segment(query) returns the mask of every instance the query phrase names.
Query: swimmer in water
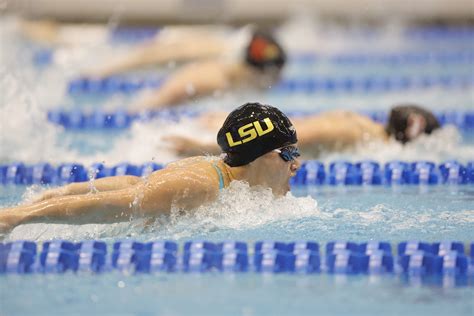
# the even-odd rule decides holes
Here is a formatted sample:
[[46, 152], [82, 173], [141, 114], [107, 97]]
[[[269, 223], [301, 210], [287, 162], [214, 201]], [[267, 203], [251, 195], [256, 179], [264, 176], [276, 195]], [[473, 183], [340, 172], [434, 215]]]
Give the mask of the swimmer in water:
[[158, 216], [164, 214], [170, 214], [171, 210], [188, 211], [214, 201], [221, 190], [228, 186], [233, 181], [245, 181], [251, 186], [260, 186], [270, 188], [275, 196], [285, 195], [290, 189], [289, 184], [290, 178], [295, 175], [300, 165], [296, 131], [289, 119], [280, 111], [274, 107], [257, 103], [246, 103], [230, 113], [217, 134], [217, 141], [223, 153], [222, 157], [194, 157], [171, 163], [161, 170], [153, 172], [147, 179], [129, 176], [121, 176], [105, 178], [94, 181], [95, 191], [91, 191], [89, 183], [75, 183], [48, 192], [41, 201], [28, 205], [22, 205], [0, 210], [0, 231], [6, 233], [18, 225], [35, 222], [98, 223], [126, 221], [133, 216]]
[[[306, 156], [317, 158], [321, 152], [331, 152], [344, 150], [365, 142], [376, 141], [385, 141], [392, 137], [396, 140], [404, 144], [413, 140], [421, 134], [430, 134], [441, 126], [432, 112], [415, 105], [400, 105], [392, 108], [386, 127], [366, 116], [349, 111], [336, 110], [303, 117], [291, 118], [298, 132], [300, 151]], [[170, 144], [171, 148], [180, 156], [190, 156], [208, 153], [216, 155], [219, 151], [219, 147], [212, 143], [204, 142], [194, 138], [181, 136], [169, 136], [165, 138]], [[225, 113], [218, 113], [206, 114], [198, 118], [199, 125], [211, 132], [217, 130], [220, 123], [224, 120]]]
[[131, 71], [143, 68], [154, 68], [204, 60], [233, 57], [237, 52], [242, 51], [248, 43], [252, 35], [252, 26], [246, 26], [239, 29], [234, 29], [226, 26], [214, 25], [194, 25], [192, 26], [169, 26], [161, 28], [155, 37], [131, 49], [131, 50], [105, 61], [99, 65], [95, 65], [92, 69], [86, 72], [87, 76], [98, 79], [121, 74]]
[[[199, 97], [215, 95], [227, 91], [241, 88], [250, 89], [267, 89], [277, 82], [286, 60], [285, 52], [276, 40], [270, 34], [260, 31], [254, 31], [247, 42], [245, 48], [238, 48], [239, 54], [230, 58], [225, 57], [210, 59], [206, 59], [183, 66], [169, 76], [160, 87], [153, 91], [146, 92], [133, 101], [129, 111], [135, 112], [151, 110], [177, 105], [189, 101], [193, 101]], [[201, 45], [205, 45], [204, 41]]]
[[[243, 89], [267, 89], [273, 85], [279, 80], [281, 71], [286, 61], [286, 55], [282, 47], [270, 33], [247, 26], [237, 30], [231, 30], [227, 27], [219, 26], [197, 26], [189, 27], [167, 27], [159, 31], [156, 38], [124, 55], [118, 57], [95, 67], [91, 70], [86, 70], [84, 76], [93, 79], [100, 79], [139, 68], [175, 63], [192, 62], [182, 66], [168, 76], [156, 90], [146, 91], [130, 103], [129, 112], [139, 112], [173, 106], [195, 100], [200, 97], [209, 96], [215, 96], [230, 90]], [[73, 33], [73, 26], [62, 26], [57, 23], [45, 21], [33, 22], [23, 22], [24, 33], [36, 38], [51, 42], [58, 39], [62, 33]], [[80, 32], [80, 26], [76, 26], [76, 32]], [[76, 34], [72, 39], [80, 37]]]

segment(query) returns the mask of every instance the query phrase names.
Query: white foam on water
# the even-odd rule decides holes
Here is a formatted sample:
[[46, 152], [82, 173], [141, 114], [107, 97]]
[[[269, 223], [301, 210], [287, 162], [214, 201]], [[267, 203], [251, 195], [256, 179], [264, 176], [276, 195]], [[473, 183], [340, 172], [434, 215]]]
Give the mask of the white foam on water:
[[466, 144], [462, 144], [462, 138], [458, 130], [453, 126], [446, 126], [441, 129], [435, 131], [430, 135], [421, 135], [412, 141], [404, 145], [392, 139], [388, 142], [384, 142], [380, 141], [362, 144], [350, 150], [336, 153], [323, 153], [320, 159], [325, 162], [330, 162], [336, 160], [347, 160], [351, 161], [372, 160], [383, 163], [391, 160], [414, 161], [426, 160], [438, 163], [453, 159], [463, 163], [471, 160], [474, 155], [474, 145]]
[[392, 201], [387, 203], [378, 203], [368, 207], [354, 205], [348, 208], [341, 207], [333, 208], [330, 201], [321, 206], [311, 197], [295, 197], [290, 194], [276, 199], [268, 189], [258, 188], [251, 188], [245, 183], [236, 181], [223, 191], [217, 201], [188, 212], [173, 210], [170, 216], [164, 216], [152, 221], [142, 218], [136, 218], [126, 223], [71, 225], [63, 224], [31, 224], [18, 226], [7, 236], [6, 240], [28, 239], [38, 241], [57, 239], [67, 239], [77, 241], [85, 239], [103, 239], [132, 238], [145, 241], [161, 239], [181, 240], [214, 235], [223, 236], [227, 234], [245, 239], [255, 231], [268, 230], [268, 234], [281, 236], [292, 235], [295, 229], [299, 230], [303, 235], [322, 240], [329, 236], [352, 239], [357, 238], [366, 240], [374, 237], [401, 240], [407, 236], [423, 236], [436, 240], [435, 234], [444, 235], [465, 235], [474, 223], [474, 208], [467, 207], [454, 211], [448, 209], [439, 211], [423, 204], [417, 210]]
[[217, 230], [244, 230], [264, 227], [269, 224], [290, 220], [296, 220], [309, 217], [318, 216], [320, 212], [317, 205], [317, 201], [310, 197], [295, 197], [289, 193], [283, 197], [275, 198], [270, 189], [258, 188], [250, 188], [246, 182], [234, 181], [231, 185], [220, 194], [218, 200], [210, 205], [200, 207], [194, 212], [179, 216], [176, 212], [171, 215], [171, 226], [167, 227], [167, 231], [175, 239], [180, 239], [192, 236], [196, 234], [203, 234]]
[[383, 230], [387, 236], [396, 235], [403, 231], [411, 230], [436, 231], [442, 234], [444, 230], [448, 230], [455, 231], [459, 225], [472, 225], [474, 222], [474, 209], [468, 209], [454, 212], [450, 211], [436, 212], [432, 210], [419, 211], [415, 212], [402, 208], [391, 208], [383, 204], [379, 204], [367, 209], [360, 210], [356, 208], [346, 209], [342, 207], [330, 212], [322, 212], [322, 218], [326, 218], [327, 222], [331, 222], [331, 218], [348, 223], [352, 230], [363, 229], [367, 229], [369, 226]]
[[156, 119], [148, 122], [135, 122], [127, 133], [115, 140], [110, 150], [86, 157], [82, 157], [81, 161], [88, 163], [99, 161], [104, 161], [108, 164], [114, 164], [126, 161], [132, 163], [140, 164], [147, 161], [155, 161], [159, 163], [167, 163], [176, 160], [180, 158], [173, 149], [173, 145], [172, 141], [166, 138], [170, 136], [181, 136], [193, 139], [198, 139], [205, 142], [215, 142], [215, 134], [204, 129], [199, 125], [197, 121], [190, 119], [182, 119], [178, 122], [167, 120]]
[[314, 15], [307, 14], [304, 9], [295, 14], [291, 17], [277, 29], [277, 34], [284, 47], [290, 51], [298, 51], [315, 52], [322, 55], [349, 52], [364, 52], [397, 51], [407, 48], [409, 44], [403, 38], [402, 33], [404, 29], [404, 24], [399, 20], [395, 19], [386, 21], [385, 25], [379, 25], [376, 31], [374, 29], [355, 20], [351, 21], [350, 27], [326, 20], [315, 18]]
[[56, 142], [57, 135], [61, 132], [61, 128], [50, 124], [46, 119], [46, 114], [44, 110], [36, 101], [29, 91], [29, 87], [24, 84], [16, 77], [13, 74], [0, 71], [0, 83], [3, 93], [2, 104], [0, 107], [0, 115], [2, 122], [0, 137], [0, 146], [2, 149], [0, 155], [0, 161], [10, 161], [15, 160], [28, 162], [47, 161], [56, 156], [67, 156], [63, 149], [57, 147]]

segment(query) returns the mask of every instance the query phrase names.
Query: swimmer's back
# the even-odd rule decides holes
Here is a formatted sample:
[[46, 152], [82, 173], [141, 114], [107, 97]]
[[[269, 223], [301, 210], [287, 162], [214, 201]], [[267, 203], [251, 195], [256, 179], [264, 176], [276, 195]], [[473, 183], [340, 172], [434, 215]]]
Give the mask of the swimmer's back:
[[298, 131], [300, 142], [300, 147], [318, 147], [318, 150], [341, 150], [347, 147], [352, 146], [360, 142], [375, 140], [385, 140], [387, 137], [383, 126], [367, 117], [354, 112], [337, 110], [322, 113], [301, 119], [294, 119], [294, 125]]

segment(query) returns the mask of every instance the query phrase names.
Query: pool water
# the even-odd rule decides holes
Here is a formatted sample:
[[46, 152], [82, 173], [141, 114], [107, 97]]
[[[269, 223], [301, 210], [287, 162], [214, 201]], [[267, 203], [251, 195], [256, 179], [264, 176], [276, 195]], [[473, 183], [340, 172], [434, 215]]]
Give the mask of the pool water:
[[2, 277], [2, 286], [7, 290], [0, 294], [4, 313], [8, 315], [39, 314], [55, 314], [146, 315], [311, 315], [319, 314], [346, 315], [365, 315], [369, 314], [398, 315], [472, 315], [474, 304], [472, 298], [474, 294], [473, 287], [457, 287], [423, 286], [393, 277], [355, 277], [316, 275], [255, 275], [251, 274], [235, 275], [208, 274], [202, 275], [175, 274], [157, 275], [135, 275], [111, 274], [78, 276], [77, 275], [38, 275]]
[[[327, 186], [303, 188], [294, 188], [291, 195], [277, 200], [273, 199], [268, 191], [250, 189], [244, 184], [237, 183], [223, 193], [217, 202], [184, 216], [161, 219], [151, 226], [143, 226], [140, 218], [135, 219], [132, 223], [71, 225], [61, 224], [31, 224], [19, 226], [13, 230], [7, 238], [12, 240], [21, 239], [44, 241], [56, 238], [78, 241], [85, 239], [104, 239], [110, 241], [117, 239], [130, 237], [145, 241], [170, 239], [179, 241], [190, 240], [241, 240], [245, 241], [272, 240], [292, 241], [297, 240], [313, 240], [323, 243], [333, 240], [349, 240], [359, 242], [374, 240], [385, 241], [395, 243], [406, 240], [421, 240], [431, 242], [443, 240], [456, 240], [467, 242], [473, 241], [474, 209], [474, 189], [473, 185], [457, 186], [442, 185], [438, 186], [368, 187], [333, 187]], [[0, 187], [2, 206], [12, 205], [20, 201], [25, 189], [19, 186], [14, 187]]]
[[[54, 274], [0, 275], [0, 314], [11, 315], [37, 314], [178, 315], [302, 315], [328, 314], [359, 315], [375, 314], [394, 315], [472, 315], [474, 311], [474, 281], [455, 283], [442, 279], [422, 280], [395, 275], [373, 276], [258, 274], [186, 274], [130, 275], [115, 272], [97, 275]], [[120, 239], [185, 241], [202, 239], [212, 241], [239, 240], [251, 243], [261, 240], [277, 240], [281, 241], [312, 240], [322, 245], [333, 240], [401, 242], [407, 240], [473, 242], [474, 238], [474, 185], [400, 186], [332, 186], [293, 187], [291, 195], [275, 200], [270, 192], [262, 189], [250, 189], [243, 183], [234, 183], [213, 204], [204, 206], [189, 214], [160, 218], [150, 225], [141, 217], [124, 223], [75, 225], [58, 223], [20, 225], [5, 237], [5, 241], [26, 239], [41, 242], [56, 239], [76, 241], [98, 239], [111, 243]], [[51, 62], [40, 66], [32, 62], [34, 53], [38, 48], [19, 36], [12, 17], [2, 17], [0, 33], [8, 44], [0, 55], [0, 84], [5, 90], [0, 106], [2, 121], [0, 163], [19, 161], [29, 164], [44, 161], [56, 164], [67, 162], [116, 164], [124, 161], [139, 164], [149, 161], [164, 163], [178, 159], [161, 139], [169, 130], [193, 135], [197, 128], [173, 122], [138, 122], [126, 130], [67, 131], [46, 121], [47, 112], [52, 109], [81, 110], [102, 109], [112, 111], [123, 108], [134, 96], [126, 94], [100, 95], [72, 95], [67, 93], [68, 82], [77, 78], [94, 56], [105, 61], [118, 47], [109, 43], [99, 43], [93, 47], [61, 47], [55, 51]], [[416, 77], [472, 75], [472, 57], [474, 49], [470, 40], [431, 40], [403, 35], [404, 31], [333, 28], [318, 30], [316, 25], [295, 18], [277, 31], [290, 52], [318, 55], [317, 62], [304, 62], [290, 58], [283, 78], [347, 78], [412, 76]], [[390, 92], [378, 91], [367, 92], [319, 91], [312, 93], [280, 91], [239, 93], [204, 99], [187, 107], [200, 110], [231, 109], [247, 100], [257, 100], [275, 105], [285, 111], [317, 111], [337, 109], [383, 111], [400, 102], [417, 102], [437, 111], [455, 110], [470, 111], [474, 102], [472, 85], [444, 88], [439, 87]], [[431, 137], [424, 137], [406, 146], [394, 143], [376, 144], [340, 153], [323, 153], [318, 159], [326, 163], [340, 159], [355, 161], [370, 159], [383, 163], [394, 159], [407, 161], [428, 160], [439, 163], [452, 158], [464, 163], [474, 159], [474, 135], [472, 131], [448, 127]], [[0, 207], [13, 206], [43, 191], [44, 187], [0, 186]], [[405, 54], [431, 55], [427, 62], [387, 62], [387, 57]], [[336, 62], [334, 56], [369, 56], [370, 62]], [[457, 54], [468, 54], [466, 58], [433, 62], [439, 54]], [[131, 79], [158, 73], [132, 73]]]
[[[340, 314], [363, 315], [369, 314], [408, 315], [471, 315], [474, 307], [472, 284], [445, 279], [423, 280], [396, 275], [362, 276], [329, 275], [229, 274], [212, 273], [202, 274], [173, 273], [153, 275], [129, 275], [116, 272], [94, 275], [82, 274], [76, 275], [68, 272], [62, 275], [15, 275], [1, 276], [3, 290], [0, 295], [4, 311], [7, 315], [62, 313], [124, 314], [197, 315], [289, 315]], [[331, 187], [293, 188], [293, 194], [299, 198], [288, 196], [277, 202], [268, 198], [264, 192], [254, 192], [243, 185], [233, 187], [214, 206], [199, 210], [194, 214], [178, 220], [161, 221], [146, 229], [139, 225], [139, 218], [133, 224], [97, 225], [30, 224], [17, 227], [7, 239], [23, 239], [43, 241], [57, 238], [75, 241], [90, 239], [104, 240], [109, 243], [126, 238], [146, 241], [171, 239], [180, 242], [188, 240], [238, 240], [252, 243], [259, 240], [313, 240], [323, 244], [332, 240], [349, 240], [359, 242], [374, 240], [390, 241], [393, 245], [401, 241], [414, 239], [432, 242], [442, 240], [473, 241], [474, 209], [474, 186], [386, 187]], [[2, 205], [13, 204], [20, 200], [26, 188], [17, 187], [1, 187]], [[235, 205], [236, 190], [244, 197], [240, 205]], [[259, 204], [253, 203], [259, 197]]]

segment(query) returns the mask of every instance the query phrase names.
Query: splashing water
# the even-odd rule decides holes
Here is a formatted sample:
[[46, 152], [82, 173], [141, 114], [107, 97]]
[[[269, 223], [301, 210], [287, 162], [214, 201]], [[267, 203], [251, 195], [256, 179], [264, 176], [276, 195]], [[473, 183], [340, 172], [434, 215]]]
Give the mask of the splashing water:
[[234, 181], [219, 197], [217, 201], [208, 206], [199, 207], [195, 212], [181, 216], [174, 212], [171, 217], [171, 222], [175, 224], [172, 231], [173, 239], [180, 239], [192, 236], [196, 234], [203, 234], [217, 230], [243, 230], [260, 228], [271, 223], [280, 222], [291, 220], [296, 220], [307, 217], [318, 216], [320, 212], [317, 206], [317, 202], [310, 197], [295, 197], [289, 193], [284, 197], [275, 198], [270, 189], [256, 188], [250, 188], [246, 182]]
[[7, 240], [28, 239], [39, 241], [64, 238], [73, 240], [94, 239], [114, 240], [122, 238], [132, 238], [144, 241], [167, 239], [175, 240], [200, 239], [218, 240], [237, 239], [252, 241], [264, 239], [283, 240], [314, 240], [322, 242], [330, 240], [389, 240], [393, 242], [411, 239], [433, 241], [441, 239], [466, 240], [472, 239], [472, 227], [474, 223], [474, 210], [472, 206], [472, 188], [453, 188], [452, 193], [446, 188], [431, 188], [426, 193], [413, 188], [403, 188], [400, 192], [393, 188], [321, 188], [307, 196], [302, 192], [297, 191], [284, 197], [274, 198], [270, 191], [262, 188], [250, 188], [246, 183], [234, 182], [227, 189], [223, 190], [217, 201], [187, 213], [174, 210], [170, 216], [164, 216], [152, 221], [147, 218], [135, 217], [131, 221], [111, 224], [66, 225], [62, 224], [31, 224], [18, 226], [7, 236]]
[[78, 225], [56, 224], [30, 224], [17, 227], [9, 235], [6, 239], [13, 240], [23, 238], [39, 241], [57, 238], [76, 240], [95, 238], [136, 237], [147, 239], [177, 239], [190, 238], [196, 235], [208, 234], [217, 231], [242, 231], [250, 229], [257, 229], [273, 223], [283, 222], [317, 216], [320, 214], [316, 201], [310, 197], [295, 197], [289, 193], [285, 197], [275, 198], [269, 189], [257, 188], [250, 188], [246, 183], [235, 181], [220, 194], [218, 200], [206, 206], [202, 206], [191, 212], [184, 213], [174, 209], [170, 216], [158, 217], [152, 225], [147, 226], [147, 219], [138, 217], [129, 222], [110, 224], [94, 224]]
[[414, 140], [404, 145], [391, 139], [388, 143], [382, 142], [373, 142], [361, 144], [353, 149], [344, 152], [336, 153], [324, 153], [321, 160], [328, 162], [341, 159], [346, 159], [352, 161], [357, 161], [369, 159], [382, 163], [392, 160], [413, 161], [425, 160], [440, 163], [452, 159], [457, 160], [462, 163], [472, 160], [474, 156], [474, 145], [466, 144], [462, 142], [462, 138], [458, 130], [453, 126], [446, 126], [441, 129], [435, 131], [430, 135], [421, 135]]
[[58, 148], [53, 140], [61, 129], [48, 123], [46, 119], [45, 111], [36, 102], [34, 97], [29, 92], [28, 87], [22, 84], [20, 80], [10, 73], [0, 72], [0, 85], [4, 94], [3, 97], [3, 103], [0, 109], [0, 116], [2, 119], [2, 131], [0, 134], [0, 146], [2, 149], [0, 155], [0, 161], [10, 161], [14, 159], [22, 161], [35, 161], [48, 160], [51, 156], [64, 155], [63, 151]]

